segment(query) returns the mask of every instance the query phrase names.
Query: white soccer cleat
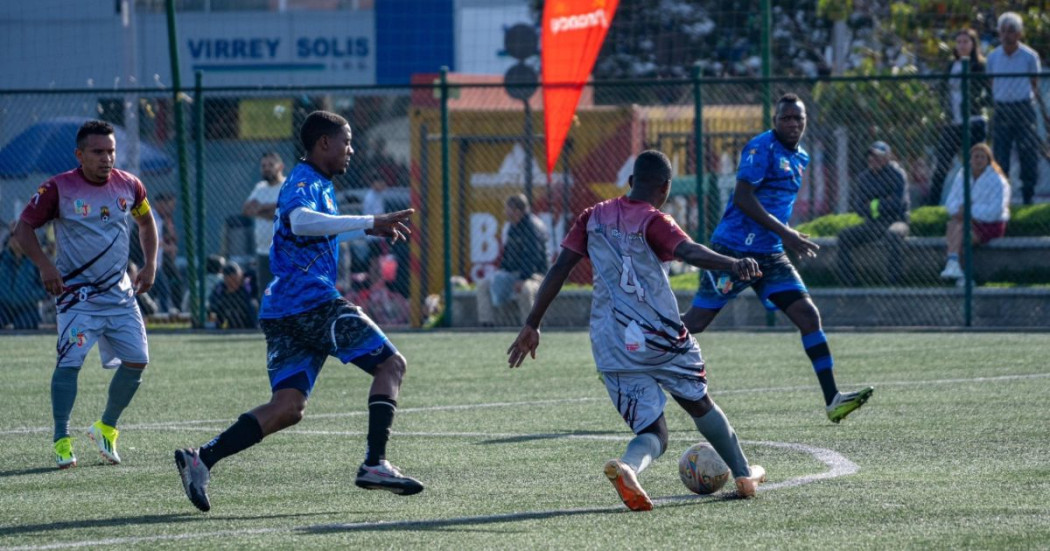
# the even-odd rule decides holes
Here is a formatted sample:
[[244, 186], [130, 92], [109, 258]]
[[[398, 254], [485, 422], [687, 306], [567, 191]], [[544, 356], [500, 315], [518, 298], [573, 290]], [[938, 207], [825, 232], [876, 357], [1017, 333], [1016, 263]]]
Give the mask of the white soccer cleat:
[[384, 459], [375, 466], [369, 466], [362, 464], [359, 468], [354, 484], [362, 488], [372, 490], [385, 490], [400, 495], [412, 495], [423, 491], [424, 487], [418, 480], [402, 474], [399, 469]]
[[960, 279], [964, 277], [959, 261], [954, 259], [947, 260], [944, 270], [940, 274], [941, 279]]

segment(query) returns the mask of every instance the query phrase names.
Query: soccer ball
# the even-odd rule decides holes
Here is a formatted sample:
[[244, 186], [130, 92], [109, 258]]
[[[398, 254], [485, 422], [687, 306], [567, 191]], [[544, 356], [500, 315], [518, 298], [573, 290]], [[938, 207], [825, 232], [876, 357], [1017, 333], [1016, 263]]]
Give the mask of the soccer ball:
[[710, 494], [716, 492], [729, 480], [730, 471], [727, 465], [713, 448], [707, 443], [698, 443], [686, 450], [682, 455], [679, 461], [679, 474], [684, 485], [691, 491], [698, 494]]

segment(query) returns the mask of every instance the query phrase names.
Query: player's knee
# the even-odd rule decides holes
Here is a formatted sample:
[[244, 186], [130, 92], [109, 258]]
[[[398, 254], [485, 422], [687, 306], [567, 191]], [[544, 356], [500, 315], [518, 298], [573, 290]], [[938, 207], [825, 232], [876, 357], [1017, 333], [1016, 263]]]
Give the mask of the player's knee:
[[282, 428], [294, 425], [300, 422], [304, 418], [306, 403], [306, 396], [298, 392], [278, 392], [272, 401], [276, 407], [277, 413], [280, 420], [279, 425]]
[[407, 360], [399, 353], [395, 353], [377, 366], [376, 373], [376, 377], [383, 377], [394, 382], [399, 385], [403, 379], [407, 371]]

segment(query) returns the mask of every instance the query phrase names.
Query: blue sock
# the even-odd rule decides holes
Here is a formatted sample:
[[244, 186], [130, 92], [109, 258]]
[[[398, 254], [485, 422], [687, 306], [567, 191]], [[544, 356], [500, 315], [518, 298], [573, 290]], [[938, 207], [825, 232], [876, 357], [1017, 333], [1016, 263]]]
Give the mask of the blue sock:
[[627, 464], [634, 470], [636, 474], [641, 472], [649, 466], [653, 460], [657, 459], [662, 453], [660, 439], [654, 433], [644, 433], [634, 437], [629, 443], [626, 450], [622, 456], [621, 461]]
[[738, 438], [723, 411], [715, 404], [712, 409], [702, 416], [693, 418], [696, 427], [729, 467], [734, 478], [751, 475], [749, 464], [739, 444]]
[[80, 371], [79, 367], [56, 367], [52, 377], [51, 386], [51, 391], [54, 425], [54, 442], [69, 435], [69, 422], [71, 413], [77, 394], [77, 379]]
[[951, 261], [953, 260], [957, 262], [959, 261], [959, 256], [958, 254], [950, 253], [952, 254], [948, 254], [948, 260]]
[[838, 392], [837, 386], [834, 379], [833, 370], [834, 361], [827, 343], [825, 333], [821, 330], [802, 336], [802, 343], [806, 353], [810, 359], [823, 393], [826, 404], [830, 404]]
[[121, 414], [130, 402], [141, 383], [141, 378], [144, 368], [132, 368], [121, 365], [114, 374], [109, 387], [107, 404], [101, 418], [102, 423], [115, 428]]

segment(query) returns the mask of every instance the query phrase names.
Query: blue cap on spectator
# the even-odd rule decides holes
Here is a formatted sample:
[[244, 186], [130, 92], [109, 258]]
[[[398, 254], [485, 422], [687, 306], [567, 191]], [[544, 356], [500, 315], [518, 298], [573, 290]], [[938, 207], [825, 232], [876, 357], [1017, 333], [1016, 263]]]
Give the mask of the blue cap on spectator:
[[876, 154], [882, 156], [891, 154], [891, 149], [889, 145], [883, 141], [875, 141], [869, 149], [869, 153]]

